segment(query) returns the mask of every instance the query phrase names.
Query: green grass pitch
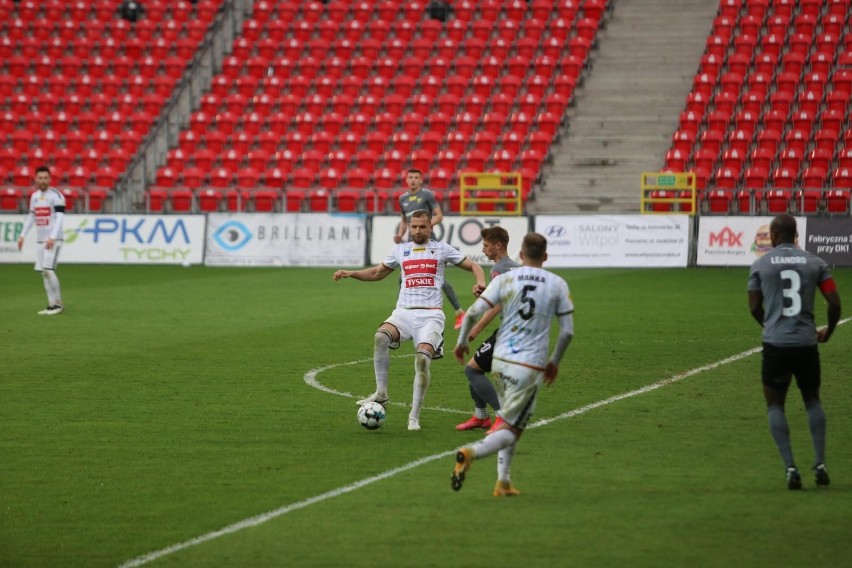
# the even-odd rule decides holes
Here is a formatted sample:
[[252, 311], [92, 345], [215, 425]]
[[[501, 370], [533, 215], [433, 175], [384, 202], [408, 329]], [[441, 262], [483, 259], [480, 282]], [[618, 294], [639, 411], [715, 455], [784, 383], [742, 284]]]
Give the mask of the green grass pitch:
[[[748, 315], [744, 269], [637, 270], [564, 270], [576, 305], [576, 338], [565, 357], [557, 383], [541, 393], [536, 419], [546, 419], [710, 365], [676, 382], [529, 430], [522, 438], [513, 465], [513, 480], [523, 495], [505, 500], [490, 496], [497, 470], [494, 457], [475, 462], [460, 493], [450, 490], [451, 450], [482, 435], [453, 430], [472, 409], [462, 368], [450, 356], [435, 362], [420, 433], [406, 431], [407, 408], [392, 404], [386, 426], [372, 433], [358, 426], [353, 396], [373, 392], [372, 335], [396, 300], [396, 276], [377, 283], [331, 280], [333, 269], [244, 269], [65, 265], [59, 271], [68, 312], [55, 318], [35, 315], [46, 303], [40, 277], [27, 265], [0, 267], [0, 566], [114, 566], [201, 537], [151, 561], [150, 566], [599, 566], [603, 567], [845, 565], [852, 554], [852, 364], [848, 349], [852, 326], [842, 326], [822, 351], [831, 488], [816, 491], [810, 472], [812, 453], [803, 410], [796, 391], [788, 398], [788, 415], [805, 491], [786, 491], [782, 466], [767, 429], [759, 378], [759, 353], [713, 367], [715, 363], [759, 346], [759, 328]], [[410, 403], [413, 362], [410, 342], [392, 357], [390, 393], [394, 403]], [[470, 274], [451, 269], [449, 276], [466, 305], [471, 302]], [[852, 300], [852, 270], [834, 271], [847, 307]], [[274, 511], [266, 522], [238, 530], [232, 525]], [[455, 343], [456, 331], [447, 329], [447, 345]], [[824, 323], [824, 307], [820, 301], [817, 321]]]

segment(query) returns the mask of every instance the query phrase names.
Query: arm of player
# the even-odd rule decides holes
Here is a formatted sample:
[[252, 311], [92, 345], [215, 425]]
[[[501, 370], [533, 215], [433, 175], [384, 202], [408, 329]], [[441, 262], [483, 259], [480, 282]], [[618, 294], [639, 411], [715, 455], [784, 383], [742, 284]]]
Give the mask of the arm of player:
[[748, 295], [749, 306], [752, 317], [763, 327], [763, 324], [765, 315], [763, 305], [763, 296], [761, 291], [757, 290], [749, 290]]
[[440, 206], [437, 206], [432, 210], [431, 225], [433, 228], [441, 223], [443, 219], [443, 214]]
[[333, 275], [333, 280], [337, 281], [346, 278], [351, 278], [362, 281], [377, 281], [384, 278], [394, 271], [390, 268], [383, 264], [380, 264], [375, 266], [354, 271], [346, 270], [338, 270]]
[[55, 209], [55, 215], [54, 224], [50, 235], [45, 244], [46, 249], [52, 249], [55, 241], [59, 239], [62, 235], [65, 214], [64, 212], [65, 206], [57, 206]]
[[476, 283], [473, 287], [473, 295], [477, 297], [486, 289], [484, 272], [478, 264], [472, 261], [469, 257], [465, 257], [464, 261], [460, 264], [458, 266], [463, 269], [473, 273], [476, 279]]
[[820, 283], [819, 288], [828, 305], [827, 310], [827, 326], [818, 330], [818, 342], [822, 343], [826, 342], [830, 338], [839, 322], [841, 314], [841, 301], [833, 278], [829, 278]]
[[564, 315], [557, 316], [557, 320], [559, 327], [559, 332], [555, 346], [550, 358], [545, 368], [544, 381], [549, 385], [553, 383], [557, 377], [559, 364], [567, 348], [573, 339], [574, 333], [573, 314], [569, 313]]
[[471, 329], [469, 333], [468, 340], [473, 341], [493, 320], [502, 310], [502, 306], [498, 304], [489, 308], [475, 325]]
[[460, 364], [464, 365], [466, 357], [469, 352], [468, 339], [468, 335], [470, 330], [473, 325], [485, 311], [489, 309], [490, 305], [484, 298], [479, 298], [467, 310], [460, 329], [456, 347], [454, 349], [454, 355], [456, 359]]
[[396, 244], [401, 243], [405, 235], [407, 230], [408, 224], [406, 216], [403, 211], [401, 214], [401, 219], [398, 230], [393, 239]]
[[17, 245], [19, 250], [21, 250], [24, 243], [25, 237], [34, 224], [35, 217], [33, 212], [29, 211], [27, 216], [21, 233], [19, 237]]

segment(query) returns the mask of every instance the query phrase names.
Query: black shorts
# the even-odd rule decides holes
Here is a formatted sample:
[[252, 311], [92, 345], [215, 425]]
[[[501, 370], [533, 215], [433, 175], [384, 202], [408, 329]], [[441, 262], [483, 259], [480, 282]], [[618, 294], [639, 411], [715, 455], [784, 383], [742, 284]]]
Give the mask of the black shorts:
[[801, 392], [807, 390], [812, 391], [819, 389], [821, 382], [821, 371], [818, 348], [816, 345], [801, 347], [779, 347], [764, 342], [762, 360], [762, 381], [765, 386], [773, 389], [786, 391], [794, 375], [799, 388]]
[[495, 330], [489, 338], [484, 341], [474, 354], [473, 359], [482, 370], [487, 373], [491, 371], [494, 346], [496, 342], [497, 331]]

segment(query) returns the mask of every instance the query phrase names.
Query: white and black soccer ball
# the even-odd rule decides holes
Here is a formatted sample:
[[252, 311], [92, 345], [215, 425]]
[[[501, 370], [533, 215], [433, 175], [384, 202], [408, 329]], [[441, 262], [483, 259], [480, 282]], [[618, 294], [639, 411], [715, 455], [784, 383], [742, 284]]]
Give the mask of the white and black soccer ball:
[[369, 430], [375, 430], [381, 427], [384, 423], [386, 419], [386, 410], [382, 405], [376, 402], [367, 402], [359, 408], [357, 416], [360, 424], [365, 428]]

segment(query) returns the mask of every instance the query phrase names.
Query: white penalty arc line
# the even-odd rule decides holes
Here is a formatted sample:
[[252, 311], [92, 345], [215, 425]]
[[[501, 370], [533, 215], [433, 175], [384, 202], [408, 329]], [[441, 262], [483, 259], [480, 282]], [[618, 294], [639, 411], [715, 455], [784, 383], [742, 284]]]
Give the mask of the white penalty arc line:
[[[165, 548], [142, 555], [121, 564], [118, 568], [130, 568], [144, 565], [158, 559], [213, 540], [250, 528], [263, 524], [274, 519], [320, 502], [340, 496], [436, 460], [451, 456], [457, 449], [453, 449], [441, 453], [430, 455], [342, 487], [279, 508], [238, 522], [220, 529]], [[537, 428], [561, 420], [578, 416], [600, 407], [616, 402], [641, 395], [678, 382], [684, 379], [741, 360], [761, 351], [763, 347], [756, 347], [721, 360], [674, 375], [643, 387], [591, 403], [550, 418], [541, 419], [530, 424], [528, 428]], [[369, 360], [363, 360], [315, 369], [306, 374], [305, 382], [321, 390], [335, 394], [352, 397], [352, 393], [342, 393], [326, 387], [315, 380], [316, 375], [323, 370], [337, 366], [361, 363]], [[312, 373], [315, 384], [310, 383], [307, 375]], [[852, 318], [846, 318], [838, 323], [845, 324]]]
[[[350, 398], [356, 398], [356, 395], [349, 392], [339, 391], [324, 385], [317, 380], [317, 374], [333, 368], [373, 362], [372, 358], [341, 363], [333, 364], [309, 370], [304, 376], [304, 382], [308, 385], [319, 390], [327, 393]], [[424, 406], [423, 410], [432, 410], [442, 412], [462, 414], [469, 414], [470, 411], [440, 407], [430, 406]], [[410, 404], [398, 402], [389, 402], [390, 405], [405, 407], [410, 407]], [[413, 353], [409, 355], [397, 355], [393, 358], [409, 357], [413, 357]]]

